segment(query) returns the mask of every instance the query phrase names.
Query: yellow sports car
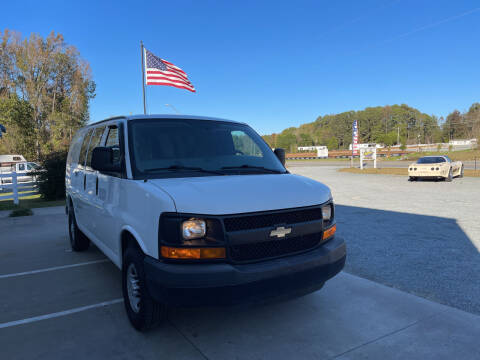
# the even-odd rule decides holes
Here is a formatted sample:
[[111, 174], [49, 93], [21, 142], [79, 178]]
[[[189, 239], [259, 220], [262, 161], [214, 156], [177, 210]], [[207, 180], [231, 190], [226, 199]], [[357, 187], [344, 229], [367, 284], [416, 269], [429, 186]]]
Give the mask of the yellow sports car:
[[449, 182], [452, 181], [453, 177], [463, 177], [464, 169], [462, 162], [458, 161], [454, 162], [447, 156], [426, 156], [421, 158], [420, 158], [409, 166], [408, 171], [409, 181], [415, 181], [420, 178], [425, 179], [438, 179], [442, 178]]

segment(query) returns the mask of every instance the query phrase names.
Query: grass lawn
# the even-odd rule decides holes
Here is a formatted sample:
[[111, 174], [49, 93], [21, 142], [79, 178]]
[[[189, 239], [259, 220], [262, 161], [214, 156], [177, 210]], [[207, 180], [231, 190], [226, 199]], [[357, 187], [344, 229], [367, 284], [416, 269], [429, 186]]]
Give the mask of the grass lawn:
[[[376, 174], [393, 175], [397, 175], [408, 176], [408, 168], [376, 168], [378, 169], [370, 168], [363, 169], [355, 168], [342, 168], [337, 171], [344, 172], [362, 174]], [[464, 169], [464, 177], [480, 177], [480, 170], [474, 170]]]
[[350, 161], [350, 158], [327, 158], [309, 159], [291, 159], [287, 158], [286, 161], [289, 162], [308, 161], [317, 162], [315, 161], [322, 162], [327, 162], [332, 161], [336, 162], [341, 161]]
[[[454, 161], [460, 161], [475, 160], [480, 161], [480, 149], [475, 150], [466, 150], [446, 152], [428, 152], [410, 153], [401, 157], [402, 160], [416, 160], [421, 157], [425, 156], [446, 155], [450, 157]], [[395, 159], [394, 157], [389, 159]]]
[[[41, 198], [39, 194], [35, 195], [32, 195], [19, 199], [19, 206], [15, 206], [12, 199], [5, 200], [5, 199], [0, 200], [0, 211], [5, 210], [14, 210], [18, 208], [36, 208], [58, 206], [65, 206], [65, 200], [51, 201], [46, 201]], [[7, 195], [7, 193], [3, 193], [0, 195]]]

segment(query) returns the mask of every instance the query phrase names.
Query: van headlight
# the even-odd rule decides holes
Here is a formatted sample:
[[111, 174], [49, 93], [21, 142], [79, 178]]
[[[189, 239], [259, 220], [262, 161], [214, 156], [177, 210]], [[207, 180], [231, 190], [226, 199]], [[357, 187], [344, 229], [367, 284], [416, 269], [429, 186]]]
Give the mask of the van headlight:
[[189, 240], [201, 238], [205, 237], [206, 233], [206, 224], [204, 220], [192, 218], [190, 219], [182, 222], [182, 235], [185, 240]]
[[332, 218], [332, 204], [329, 204], [322, 206], [322, 213], [323, 221], [325, 222], [329, 222]]

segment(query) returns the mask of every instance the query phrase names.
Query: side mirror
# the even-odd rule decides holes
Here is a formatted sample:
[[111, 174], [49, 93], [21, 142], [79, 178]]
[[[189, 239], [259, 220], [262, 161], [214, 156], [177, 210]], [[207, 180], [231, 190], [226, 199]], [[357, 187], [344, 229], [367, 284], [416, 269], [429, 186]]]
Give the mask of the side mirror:
[[285, 157], [285, 150], [282, 148], [276, 148], [274, 151], [275, 154], [282, 164], [284, 167], [286, 162]]
[[93, 149], [91, 163], [91, 167], [95, 170], [102, 172], [121, 172], [121, 164], [113, 162], [114, 155], [113, 153], [113, 149], [109, 147], [97, 147]]

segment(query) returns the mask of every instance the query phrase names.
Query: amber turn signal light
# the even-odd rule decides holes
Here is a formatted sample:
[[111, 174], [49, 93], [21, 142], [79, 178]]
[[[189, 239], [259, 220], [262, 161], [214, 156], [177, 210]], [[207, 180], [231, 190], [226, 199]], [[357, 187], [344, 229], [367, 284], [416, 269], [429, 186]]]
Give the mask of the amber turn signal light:
[[323, 240], [324, 240], [331, 237], [335, 234], [336, 230], [336, 224], [331, 227], [325, 230], [323, 234]]
[[162, 246], [161, 249], [161, 254], [163, 258], [176, 259], [216, 259], [225, 258], [225, 248], [181, 248]]

